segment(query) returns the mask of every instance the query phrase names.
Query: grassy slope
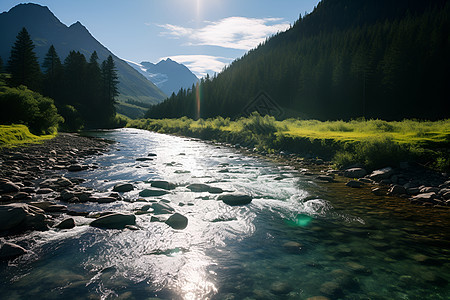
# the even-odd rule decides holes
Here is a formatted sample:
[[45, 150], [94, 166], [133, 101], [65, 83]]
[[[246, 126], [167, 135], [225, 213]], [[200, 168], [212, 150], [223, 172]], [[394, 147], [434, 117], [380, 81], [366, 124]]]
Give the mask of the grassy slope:
[[24, 125], [0, 125], [0, 147], [11, 147], [20, 145], [28, 143], [40, 143], [47, 139], [52, 139], [55, 135], [50, 135], [38, 136], [31, 134], [27, 127]]
[[332, 121], [322, 122], [315, 120], [302, 120], [290, 119], [282, 121], [277, 121], [267, 116], [252, 115], [235, 121], [221, 118], [194, 121], [187, 118], [154, 120], [150, 119], [131, 121], [128, 126], [166, 133], [178, 134], [232, 143], [271, 152], [285, 150], [308, 156], [321, 156], [328, 159], [333, 159], [337, 166], [342, 167], [356, 163], [362, 164], [369, 168], [375, 168], [395, 164], [401, 161], [414, 160], [424, 163], [441, 170], [447, 170], [450, 166], [449, 152], [450, 144], [450, 120], [430, 122], [407, 120], [400, 122], [388, 122], [380, 120], [363, 120], [346, 122], [340, 121]]

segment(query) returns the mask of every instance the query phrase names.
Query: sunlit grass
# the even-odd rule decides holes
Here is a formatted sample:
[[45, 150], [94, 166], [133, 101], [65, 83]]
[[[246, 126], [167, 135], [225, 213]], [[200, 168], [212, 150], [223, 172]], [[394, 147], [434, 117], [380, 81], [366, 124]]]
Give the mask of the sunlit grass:
[[23, 144], [32, 143], [42, 143], [44, 140], [53, 138], [57, 134], [37, 136], [31, 133], [28, 128], [24, 125], [0, 125], [0, 147], [11, 147], [18, 146]]
[[395, 164], [402, 160], [415, 159], [421, 160], [439, 169], [446, 170], [450, 165], [450, 160], [447, 155], [450, 144], [450, 120], [429, 121], [406, 120], [398, 122], [390, 122], [379, 120], [326, 121], [289, 119], [277, 122], [273, 117], [254, 114], [246, 118], [241, 118], [233, 121], [228, 118], [220, 118], [192, 120], [185, 117], [177, 119], [145, 119], [129, 121], [128, 126], [159, 132], [190, 136], [236, 144], [269, 152], [286, 150], [302, 154], [323, 156], [334, 160], [337, 166], [341, 167], [355, 163], [363, 164], [370, 168], [374, 168], [389, 164]]

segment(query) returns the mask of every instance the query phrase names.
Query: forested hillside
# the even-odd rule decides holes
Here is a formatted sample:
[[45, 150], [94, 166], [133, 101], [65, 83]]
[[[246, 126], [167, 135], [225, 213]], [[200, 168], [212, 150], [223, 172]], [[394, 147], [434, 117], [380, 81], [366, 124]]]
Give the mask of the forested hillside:
[[[285, 117], [297, 117], [322, 119], [380, 118], [390, 120], [400, 120], [404, 118], [437, 119], [450, 117], [449, 103], [450, 71], [450, 1], [441, 0], [431, 1], [384, 0], [372, 1], [348, 0], [322, 0], [312, 13], [300, 18], [290, 29], [271, 38], [233, 63], [212, 79], [202, 79], [199, 87], [192, 90], [184, 90], [162, 103], [151, 108], [146, 116], [154, 118], [187, 116], [193, 118], [218, 116], [237, 117], [243, 114], [243, 110], [262, 90], [281, 107]], [[198, 114], [197, 97], [200, 101], [200, 114]]]

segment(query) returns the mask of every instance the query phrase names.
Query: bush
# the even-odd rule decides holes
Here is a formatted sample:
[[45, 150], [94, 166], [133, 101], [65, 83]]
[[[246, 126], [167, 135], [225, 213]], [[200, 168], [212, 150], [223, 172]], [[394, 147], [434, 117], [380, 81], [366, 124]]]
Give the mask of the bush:
[[32, 91], [23, 86], [15, 88], [0, 86], [0, 122], [5, 125], [14, 124], [22, 124], [27, 125], [32, 133], [40, 135], [43, 134], [51, 134], [56, 132], [59, 123], [63, 122], [63, 118], [58, 114], [52, 99], [45, 97], [38, 93]]

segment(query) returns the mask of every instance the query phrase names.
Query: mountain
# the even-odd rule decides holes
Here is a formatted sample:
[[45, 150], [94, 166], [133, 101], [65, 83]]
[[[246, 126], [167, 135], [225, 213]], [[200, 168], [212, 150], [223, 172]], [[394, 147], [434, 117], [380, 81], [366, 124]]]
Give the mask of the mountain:
[[[280, 118], [296, 117], [325, 120], [353, 119], [362, 117], [401, 120], [405, 118], [432, 119], [450, 118], [450, 112], [448, 98], [450, 86], [450, 0], [425, 1], [421, 0], [322, 0], [311, 13], [298, 19], [288, 30], [276, 35], [235, 61], [215, 77], [201, 80], [200, 117], [207, 118], [219, 115], [234, 118], [256, 111], [273, 114]], [[194, 118], [198, 115], [196, 92], [182, 92], [151, 108], [146, 116], [155, 118], [188, 116]]]
[[189, 89], [198, 82], [198, 78], [184, 65], [167, 58], [166, 60], [162, 60], [156, 64], [149, 62], [141, 62], [140, 64], [129, 62], [128, 63], [142, 74], [149, 80], [151, 81], [167, 95], [178, 92], [180, 88]]
[[[50, 46], [53, 44], [62, 62], [71, 50], [80, 51], [88, 59], [93, 51], [97, 51], [100, 62], [106, 59], [109, 55], [113, 56], [118, 73], [119, 81], [119, 101], [124, 102], [129, 100], [151, 104], [157, 103], [166, 98], [165, 94], [151, 82], [130, 66], [123, 60], [116, 56], [93, 37], [86, 28], [79, 22], [74, 23], [69, 27], [62, 23], [58, 19], [47, 7], [29, 3], [30, 4], [20, 4], [12, 8], [7, 12], [0, 13], [0, 56], [6, 65], [6, 63], [10, 55], [11, 48], [15, 41], [18, 33], [24, 26], [27, 29], [35, 45], [35, 51], [41, 63]], [[118, 106], [118, 111], [121, 112], [121, 107], [128, 104], [123, 104]]]

